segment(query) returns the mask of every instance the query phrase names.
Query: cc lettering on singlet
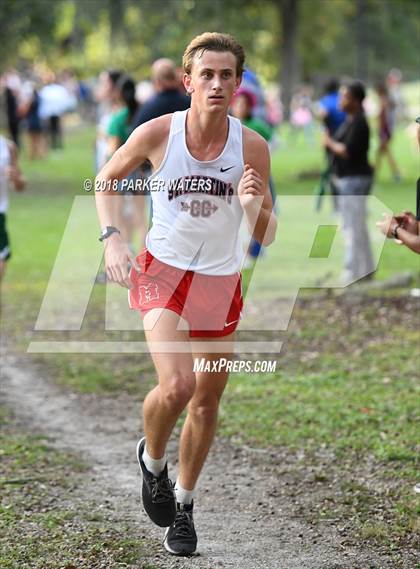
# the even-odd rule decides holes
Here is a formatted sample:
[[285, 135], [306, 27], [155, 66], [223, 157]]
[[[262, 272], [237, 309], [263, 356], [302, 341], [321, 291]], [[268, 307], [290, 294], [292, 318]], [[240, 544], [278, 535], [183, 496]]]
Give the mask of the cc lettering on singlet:
[[158, 285], [155, 283], [151, 283], [147, 285], [139, 285], [139, 303], [142, 304], [147, 303], [151, 301], [159, 298]]

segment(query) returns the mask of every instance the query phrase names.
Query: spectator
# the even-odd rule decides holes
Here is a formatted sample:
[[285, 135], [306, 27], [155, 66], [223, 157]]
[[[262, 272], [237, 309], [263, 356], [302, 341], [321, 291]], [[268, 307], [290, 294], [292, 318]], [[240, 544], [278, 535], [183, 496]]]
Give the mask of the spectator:
[[395, 109], [395, 122], [402, 121], [407, 118], [407, 106], [401, 89], [402, 79], [403, 76], [401, 70], [394, 68], [389, 71], [386, 80], [386, 87], [387, 87], [389, 96], [392, 102]]
[[129, 136], [130, 132], [130, 124], [138, 108], [138, 104], [135, 98], [135, 85], [133, 80], [126, 75], [122, 75], [117, 82], [115, 86], [115, 110], [111, 113], [107, 129], [108, 139], [108, 155], [109, 157], [121, 146], [125, 143]]
[[[131, 129], [132, 120], [139, 106], [135, 98], [136, 88], [134, 81], [129, 77], [124, 75], [120, 77], [115, 86], [115, 106], [118, 108], [111, 114], [107, 130], [108, 138], [108, 156], [111, 157], [128, 139]], [[130, 184], [125, 191], [124, 186], [120, 185], [121, 192], [125, 196], [119, 195], [116, 204], [118, 212], [118, 225], [121, 229], [123, 238], [129, 243], [134, 229], [138, 230], [140, 235], [140, 248], [143, 248], [147, 230], [145, 200], [143, 192], [136, 192], [134, 186], [140, 175], [136, 169], [126, 178]]]
[[109, 122], [113, 111], [117, 109], [119, 105], [119, 96], [115, 88], [116, 85], [123, 73], [119, 70], [107, 70], [100, 73], [98, 83], [95, 90], [95, 100], [98, 104], [97, 111], [97, 131], [96, 136], [95, 159], [96, 173], [105, 165], [108, 158], [108, 149], [107, 134]]
[[234, 117], [239, 118], [244, 125], [251, 129], [256, 131], [268, 141], [272, 138], [272, 128], [267, 122], [254, 116], [253, 111], [257, 104], [256, 96], [248, 89], [241, 86], [236, 92], [233, 98], [231, 106], [232, 114]]
[[55, 150], [63, 148], [63, 139], [61, 119], [62, 115], [69, 110], [74, 107], [74, 97], [69, 93], [65, 87], [57, 82], [54, 73], [49, 73], [46, 80], [47, 84], [40, 90], [40, 115], [46, 122], [50, 138], [50, 147]]
[[304, 137], [307, 144], [312, 144], [314, 140], [314, 126], [312, 108], [312, 99], [310, 90], [306, 88], [303, 88], [293, 96], [291, 103], [291, 124], [293, 128], [291, 131], [293, 135], [297, 134], [299, 130], [303, 131]]
[[45, 154], [45, 145], [42, 122], [40, 114], [40, 96], [35, 83], [28, 83], [28, 87], [26, 99], [20, 108], [25, 119], [29, 138], [29, 159], [31, 160], [43, 158]]
[[346, 118], [346, 114], [340, 109], [339, 83], [337, 79], [332, 78], [325, 84], [325, 95], [320, 100], [318, 106], [318, 116], [322, 121], [329, 135], [333, 136], [337, 129], [342, 125]]
[[254, 72], [249, 69], [245, 69], [242, 76], [241, 87], [252, 93], [254, 97], [253, 112], [253, 117], [266, 122], [269, 123], [267, 110], [266, 105], [266, 100], [264, 91], [259, 80], [257, 76]]
[[[318, 106], [318, 118], [321, 119], [328, 134], [332, 137], [346, 119], [346, 113], [340, 109], [339, 83], [337, 79], [332, 78], [325, 84], [325, 94], [320, 100]], [[328, 148], [325, 148], [326, 156], [326, 169], [322, 176], [325, 178], [325, 184], [328, 184], [331, 193], [334, 211], [338, 211], [338, 193], [336, 188], [330, 175], [332, 162], [334, 156]]]
[[8, 128], [10, 136], [13, 141], [18, 148], [20, 147], [20, 118], [18, 112], [19, 97], [21, 86], [21, 79], [17, 72], [11, 71], [6, 74], [5, 83], [5, 88], [6, 108]]
[[374, 266], [366, 223], [366, 197], [369, 193], [371, 188], [373, 171], [368, 161], [369, 139], [369, 127], [363, 109], [363, 101], [365, 97], [365, 87], [361, 82], [355, 81], [343, 88], [340, 98], [340, 108], [347, 113], [347, 119], [335, 133], [333, 138], [328, 133], [324, 133], [324, 146], [332, 152], [333, 156], [332, 171], [334, 178], [334, 183], [338, 192], [338, 205], [340, 214], [342, 218], [345, 237], [345, 271], [343, 277], [344, 282], [349, 283], [362, 277], [370, 277], [374, 270]]
[[156, 94], [149, 99], [145, 103], [138, 111], [135, 115], [132, 124], [133, 129], [150, 120], [166, 114], [187, 109], [190, 105], [190, 98], [179, 92], [179, 87], [175, 63], [169, 59], [163, 58], [154, 62], [152, 66], [152, 78]]
[[383, 84], [379, 84], [376, 88], [380, 103], [380, 108], [378, 117], [379, 127], [378, 131], [379, 139], [379, 145], [376, 158], [375, 171], [378, 174], [382, 156], [386, 156], [388, 160], [394, 179], [397, 182], [401, 180], [400, 173], [396, 162], [391, 150], [390, 146], [395, 124], [395, 112], [396, 110], [395, 103], [389, 95], [387, 87]]
[[5, 272], [7, 262], [11, 255], [9, 240], [6, 228], [6, 214], [8, 207], [8, 183], [11, 182], [16, 191], [22, 191], [25, 187], [26, 181], [19, 168], [18, 159], [17, 148], [14, 142], [9, 141], [0, 134], [0, 284]]

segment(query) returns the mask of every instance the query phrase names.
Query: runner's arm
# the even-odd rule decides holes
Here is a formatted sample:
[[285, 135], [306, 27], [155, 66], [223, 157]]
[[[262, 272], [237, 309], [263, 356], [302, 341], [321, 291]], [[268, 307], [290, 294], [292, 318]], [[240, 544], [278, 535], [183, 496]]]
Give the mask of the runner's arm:
[[[100, 171], [95, 180], [95, 197], [97, 210], [101, 229], [110, 226], [115, 227], [118, 216], [118, 212], [116, 199], [123, 197], [111, 188], [117, 187], [117, 182], [127, 176], [147, 159], [153, 160], [154, 151], [161, 145], [168, 133], [168, 118], [161, 117], [142, 125], [133, 132], [124, 145], [117, 149], [111, 158]], [[113, 233], [103, 241], [105, 250], [105, 264], [108, 277], [113, 281], [126, 288], [132, 288], [128, 273], [128, 263], [130, 262], [136, 270], [140, 270], [137, 263], [127, 244], [123, 240], [119, 233]]]
[[244, 153], [245, 169], [244, 174], [240, 182], [238, 191], [240, 201], [245, 213], [249, 229], [255, 239], [263, 246], [268, 246], [274, 241], [277, 227], [277, 221], [273, 211], [273, 203], [269, 187], [270, 165], [270, 158], [268, 145], [264, 139], [256, 133], [248, 129], [244, 129]]

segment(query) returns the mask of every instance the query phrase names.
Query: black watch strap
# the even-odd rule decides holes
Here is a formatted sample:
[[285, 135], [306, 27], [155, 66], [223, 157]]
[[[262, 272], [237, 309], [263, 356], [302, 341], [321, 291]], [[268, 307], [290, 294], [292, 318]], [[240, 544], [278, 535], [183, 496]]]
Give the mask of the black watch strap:
[[401, 225], [399, 224], [397, 225], [396, 225], [392, 232], [392, 237], [393, 235], [394, 239], [398, 239], [398, 231], [401, 227]]
[[116, 233], [120, 234], [120, 230], [113, 226], [106, 226], [101, 232], [101, 236], [99, 237], [99, 241], [103, 241], [109, 237], [114, 233]]

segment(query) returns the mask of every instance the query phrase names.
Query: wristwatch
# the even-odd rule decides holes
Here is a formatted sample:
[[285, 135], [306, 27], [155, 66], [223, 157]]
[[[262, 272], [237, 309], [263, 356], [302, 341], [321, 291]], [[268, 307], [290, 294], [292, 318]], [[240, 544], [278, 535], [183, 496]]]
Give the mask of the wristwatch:
[[99, 237], [99, 241], [103, 241], [109, 237], [114, 233], [116, 233], [120, 234], [120, 230], [113, 226], [107, 226], [101, 230], [101, 236]]
[[398, 239], [398, 229], [402, 228], [401, 227], [401, 225], [399, 224], [397, 225], [396, 225], [392, 231], [392, 235], [394, 239]]

